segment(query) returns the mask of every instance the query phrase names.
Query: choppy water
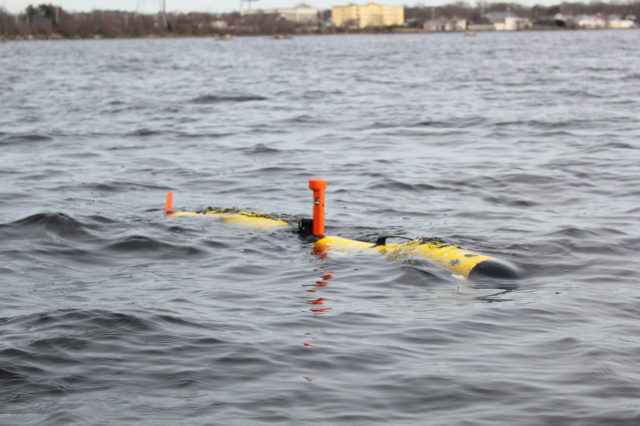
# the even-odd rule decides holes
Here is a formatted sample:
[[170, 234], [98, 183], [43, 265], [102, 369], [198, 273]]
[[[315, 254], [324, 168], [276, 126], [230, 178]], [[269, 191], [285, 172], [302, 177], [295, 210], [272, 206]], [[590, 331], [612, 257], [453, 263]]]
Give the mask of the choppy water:
[[[205, 39], [25, 42], [0, 44], [0, 423], [5, 424], [435, 424], [636, 424], [640, 419], [640, 260], [640, 60], [638, 31], [568, 32], [461, 35], [403, 35], [300, 37], [289, 40], [243, 38], [228, 42]], [[327, 209], [328, 233], [364, 239], [387, 234], [439, 237], [516, 263], [526, 275], [515, 284], [462, 282], [430, 264], [397, 263], [369, 255], [319, 257], [291, 231], [254, 232], [199, 218], [166, 218], [163, 213], [165, 192], [174, 189], [177, 209], [241, 206], [275, 214], [310, 215], [309, 177], [328, 179]]]

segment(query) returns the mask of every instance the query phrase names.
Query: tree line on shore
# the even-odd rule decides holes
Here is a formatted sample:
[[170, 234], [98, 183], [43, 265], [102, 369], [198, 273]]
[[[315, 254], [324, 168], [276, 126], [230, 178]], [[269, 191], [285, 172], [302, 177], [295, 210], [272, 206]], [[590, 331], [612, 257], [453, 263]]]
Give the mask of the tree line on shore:
[[[304, 24], [288, 21], [275, 13], [255, 13], [243, 15], [237, 12], [222, 14], [196, 13], [176, 14], [141, 14], [132, 12], [97, 10], [90, 12], [70, 13], [53, 4], [41, 4], [37, 6], [30, 5], [21, 14], [11, 14], [0, 7], [0, 37], [6, 39], [53, 38], [114, 38], [192, 36], [217, 36], [225, 34], [244, 35], [263, 35], [305, 33], [331, 33], [348, 31], [330, 26], [331, 10], [319, 11], [318, 22], [314, 25]], [[601, 15], [640, 16], [640, 1], [624, 3], [616, 2], [564, 3], [552, 6], [539, 6], [528, 7], [515, 3], [488, 3], [480, 1], [475, 6], [462, 1], [435, 7], [405, 7], [405, 19], [408, 25], [419, 27], [426, 21], [435, 17], [451, 18], [455, 16], [471, 22], [480, 22], [485, 13], [497, 11], [510, 11], [523, 18], [529, 18], [536, 28], [554, 28], [554, 17], [559, 13], [570, 15]]]

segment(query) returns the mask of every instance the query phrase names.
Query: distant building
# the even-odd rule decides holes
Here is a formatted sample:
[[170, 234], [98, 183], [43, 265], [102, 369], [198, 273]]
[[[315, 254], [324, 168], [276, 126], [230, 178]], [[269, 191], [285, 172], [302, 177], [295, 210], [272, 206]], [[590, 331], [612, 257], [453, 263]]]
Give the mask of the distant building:
[[468, 24], [467, 19], [454, 17], [450, 21], [454, 32], [455, 31], [466, 31], [467, 29]]
[[427, 31], [434, 32], [444, 32], [451, 31], [451, 26], [449, 20], [443, 17], [439, 18], [427, 20], [423, 25], [423, 29]]
[[580, 15], [575, 18], [576, 23], [579, 28], [591, 29], [602, 28], [606, 28], [606, 21], [598, 15], [591, 16], [587, 15]]
[[360, 29], [368, 27], [378, 27], [401, 26], [404, 24], [404, 7], [400, 6], [387, 6], [370, 3], [365, 6], [350, 4], [346, 6], [333, 6], [331, 15], [333, 24], [338, 27], [354, 27]]
[[300, 4], [295, 7], [290, 9], [279, 9], [280, 15], [286, 19], [290, 21], [295, 22], [306, 24], [317, 24], [318, 20], [318, 10], [311, 7], [305, 4]]
[[261, 10], [252, 10], [244, 11], [245, 15], [262, 13], [265, 14], [278, 14], [280, 17], [289, 21], [309, 25], [315, 25], [318, 21], [318, 10], [311, 7], [305, 4], [300, 4], [293, 8], [285, 8]]
[[215, 29], [218, 30], [226, 29], [228, 26], [227, 22], [226, 22], [223, 20], [215, 20], [210, 22], [210, 26]]
[[628, 15], [624, 18], [614, 14], [606, 17], [600, 14], [590, 15], [580, 15], [574, 16], [557, 14], [554, 18], [556, 22], [561, 26], [568, 26], [586, 29], [602, 29], [606, 28], [615, 29], [626, 29], [636, 27], [635, 16], [631, 15]]
[[469, 23], [467, 29], [468, 31], [473, 32], [477, 32], [494, 31], [495, 29], [494, 25], [489, 23], [484, 23], [480, 22], [482, 23]]
[[610, 15], [607, 20], [607, 27], [614, 29], [626, 29], [635, 27], [635, 17], [628, 16], [624, 19], [617, 15]]
[[532, 28], [532, 22], [528, 19], [519, 17], [512, 12], [508, 11], [504, 11], [502, 12], [490, 12], [485, 15], [485, 17], [494, 27], [495, 31], [514, 31]]
[[570, 17], [566, 16], [561, 13], [557, 13], [554, 17], [553, 19], [556, 26], [561, 27], [567, 27], [567, 26], [571, 21]]
[[455, 17], [450, 19], [442, 17], [440, 18], [432, 19], [425, 22], [423, 25], [424, 30], [432, 32], [443, 32], [456, 31], [461, 32], [467, 30], [467, 23], [466, 19], [458, 18]]

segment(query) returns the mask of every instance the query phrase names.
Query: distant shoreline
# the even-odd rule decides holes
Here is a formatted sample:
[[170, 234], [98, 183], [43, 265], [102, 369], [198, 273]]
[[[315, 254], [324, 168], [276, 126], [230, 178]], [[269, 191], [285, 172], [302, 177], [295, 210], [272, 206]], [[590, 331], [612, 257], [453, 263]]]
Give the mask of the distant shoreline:
[[430, 7], [423, 6], [403, 7], [403, 17], [393, 21], [375, 20], [362, 21], [358, 17], [342, 21], [332, 10], [320, 10], [309, 8], [261, 10], [215, 14], [201, 12], [140, 14], [135, 12], [103, 10], [87, 12], [68, 12], [54, 4], [29, 5], [21, 14], [10, 14], [0, 6], [0, 40], [44, 40], [165, 38], [188, 37], [206, 38], [217, 37], [228, 41], [236, 37], [269, 36], [280, 39], [305, 35], [378, 34], [416, 33], [421, 34], [462, 33], [473, 34], [487, 32], [551, 31], [595, 29], [635, 29], [639, 28], [640, 0], [629, 3], [564, 3], [552, 6], [523, 6], [516, 3], [490, 3], [480, 2], [475, 6], [460, 2]]
[[[504, 34], [523, 33], [546, 32], [564, 32], [587, 31], [591, 32], [606, 31], [631, 31], [640, 29], [640, 28], [617, 29], [607, 28], [578, 28], [574, 29], [558, 28], [533, 28], [529, 29], [514, 31], [446, 31], [437, 32], [420, 29], [397, 29], [389, 31], [355, 31], [333, 32], [314, 32], [294, 34], [288, 34], [287, 38], [295, 37], [316, 36], [370, 35], [391, 35], [414, 34], [437, 35], [435, 34], [466, 35], [470, 35], [496, 33]], [[125, 40], [148, 39], [175, 39], [188, 38], [230, 40], [237, 38], [254, 38], [258, 37], [277, 38], [272, 34], [234, 34], [212, 35], [196, 35], [174, 34], [169, 33], [160, 35], [156, 34], [152, 34], [140, 36], [127, 36], [107, 37], [99, 35], [84, 37], [76, 36], [66, 37], [59, 34], [41, 35], [21, 35], [9, 37], [5, 36], [0, 36], [0, 42], [33, 41], [60, 41], [89, 40]]]

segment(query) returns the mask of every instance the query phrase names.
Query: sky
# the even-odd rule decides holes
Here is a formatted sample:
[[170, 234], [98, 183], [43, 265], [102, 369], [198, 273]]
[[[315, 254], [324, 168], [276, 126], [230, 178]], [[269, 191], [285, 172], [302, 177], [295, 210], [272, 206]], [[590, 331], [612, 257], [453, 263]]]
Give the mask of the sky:
[[[30, 4], [36, 6], [42, 3], [57, 5], [70, 12], [90, 11], [95, 9], [108, 10], [136, 11], [142, 13], [151, 13], [159, 10], [163, 0], [0, 0], [0, 6], [12, 13], [22, 12]], [[453, 3], [458, 0], [303, 0], [258, 0], [251, 3], [251, 9], [265, 9], [294, 7], [301, 2], [322, 10], [330, 9], [332, 5], [342, 5], [351, 2], [357, 4], [365, 4], [371, 1], [385, 5], [414, 6], [436, 6]], [[165, 0], [167, 12], [197, 12], [220, 13], [236, 11], [240, 11], [240, 0]], [[548, 5], [560, 3], [560, 0], [513, 0], [518, 3], [531, 6], [535, 4]], [[467, 0], [468, 4], [475, 5], [477, 0]]]

